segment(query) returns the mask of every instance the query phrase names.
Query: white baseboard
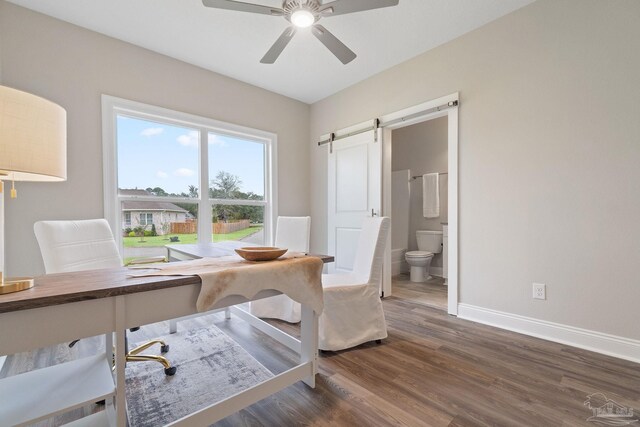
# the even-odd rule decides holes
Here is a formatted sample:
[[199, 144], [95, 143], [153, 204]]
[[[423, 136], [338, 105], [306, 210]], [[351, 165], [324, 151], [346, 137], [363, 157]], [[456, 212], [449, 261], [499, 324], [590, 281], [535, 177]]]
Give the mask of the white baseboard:
[[429, 271], [429, 275], [439, 277], [443, 277], [443, 268], [441, 267], [430, 267]]
[[635, 362], [640, 364], [640, 341], [599, 332], [508, 313], [461, 303], [458, 306], [458, 317], [464, 319], [544, 339]]
[[1, 371], [7, 356], [0, 356], [0, 371]]
[[[405, 262], [393, 262], [392, 265], [392, 277], [396, 276], [400, 274], [409, 274], [410, 270], [409, 265]], [[443, 277], [443, 267], [431, 267], [429, 271], [430, 276]]]

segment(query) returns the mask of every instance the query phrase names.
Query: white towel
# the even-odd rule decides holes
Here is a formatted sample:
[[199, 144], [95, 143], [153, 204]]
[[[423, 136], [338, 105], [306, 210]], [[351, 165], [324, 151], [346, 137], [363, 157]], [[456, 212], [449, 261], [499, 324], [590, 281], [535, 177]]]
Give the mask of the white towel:
[[423, 180], [423, 216], [426, 218], [436, 218], [440, 216], [439, 186], [439, 173], [432, 173], [430, 174], [424, 174], [422, 178]]

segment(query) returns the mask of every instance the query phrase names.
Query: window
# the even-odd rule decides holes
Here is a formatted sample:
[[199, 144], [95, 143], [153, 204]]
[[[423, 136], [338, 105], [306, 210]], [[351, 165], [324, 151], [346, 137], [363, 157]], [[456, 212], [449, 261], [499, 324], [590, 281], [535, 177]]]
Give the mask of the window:
[[151, 213], [140, 213], [140, 217], [139, 224], [142, 225], [151, 225], [153, 222], [153, 214]]
[[103, 95], [103, 122], [105, 215], [114, 230], [123, 230], [117, 234], [125, 260], [142, 251], [146, 255], [166, 255], [165, 245], [211, 241], [236, 240], [265, 244], [271, 242], [275, 211], [276, 184], [273, 174], [276, 145], [276, 138], [274, 134]]
[[213, 242], [232, 239], [245, 241], [253, 243], [264, 244], [264, 207], [265, 181], [264, 166], [266, 155], [265, 146], [249, 140], [209, 132], [208, 136], [209, 152], [209, 196], [213, 203], [211, 221], [213, 225]]

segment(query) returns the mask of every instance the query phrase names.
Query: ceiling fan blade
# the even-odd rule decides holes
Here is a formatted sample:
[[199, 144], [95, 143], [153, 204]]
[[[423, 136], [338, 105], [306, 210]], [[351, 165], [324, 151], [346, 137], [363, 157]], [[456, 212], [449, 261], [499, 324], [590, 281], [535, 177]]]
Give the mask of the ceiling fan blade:
[[386, 7], [395, 6], [399, 4], [399, 0], [336, 0], [331, 2], [323, 4], [320, 8], [320, 12], [322, 16], [327, 17], [357, 12]]
[[238, 11], [256, 13], [270, 15], [280, 16], [285, 13], [282, 9], [261, 5], [260, 5], [233, 0], [202, 0], [204, 6], [214, 8]]
[[337, 38], [322, 26], [317, 24], [312, 27], [312, 32], [344, 65], [350, 62], [358, 56], [352, 51]]
[[293, 25], [285, 30], [268, 51], [261, 60], [260, 62], [264, 64], [273, 64], [277, 59], [296, 33], [296, 29]]

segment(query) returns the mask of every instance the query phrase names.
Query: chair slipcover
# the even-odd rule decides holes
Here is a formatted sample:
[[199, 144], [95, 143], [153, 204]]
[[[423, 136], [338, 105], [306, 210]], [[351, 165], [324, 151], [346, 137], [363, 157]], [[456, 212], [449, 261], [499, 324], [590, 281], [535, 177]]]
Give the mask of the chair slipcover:
[[122, 267], [122, 261], [108, 222], [103, 219], [93, 219], [91, 220], [61, 221], [39, 221], [34, 224], [34, 230], [41, 252], [47, 274], [88, 270], [93, 269]]
[[[286, 248], [291, 252], [300, 252], [307, 253], [309, 249], [310, 223], [311, 219], [309, 216], [305, 217], [281, 217], [277, 218], [277, 223], [275, 241], [274, 246], [282, 248]], [[293, 323], [301, 322], [301, 305], [285, 295], [276, 296], [250, 302], [250, 311], [254, 316], [262, 318], [274, 318]]]
[[385, 248], [389, 234], [390, 224], [389, 218], [365, 218], [359, 238], [353, 271], [346, 274], [326, 274], [322, 276], [324, 299], [324, 309], [319, 319], [319, 346], [321, 350], [335, 351], [350, 348], [366, 342], [387, 338], [387, 328], [379, 292], [381, 282]]

